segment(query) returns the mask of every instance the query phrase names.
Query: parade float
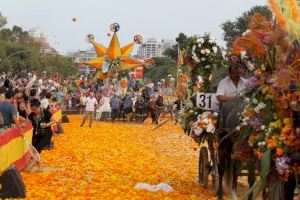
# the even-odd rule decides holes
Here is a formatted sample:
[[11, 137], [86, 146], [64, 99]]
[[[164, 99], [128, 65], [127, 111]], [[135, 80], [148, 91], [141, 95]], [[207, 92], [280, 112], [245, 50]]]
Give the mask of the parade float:
[[[182, 115], [181, 115], [183, 127], [186, 133], [190, 136], [200, 145], [199, 164], [199, 182], [201, 186], [208, 187], [208, 179], [209, 173], [211, 173], [212, 179], [211, 189], [215, 195], [216, 191], [218, 178], [217, 166], [217, 162], [215, 154], [216, 146], [214, 145], [216, 141], [215, 133], [218, 115], [217, 112], [218, 107], [215, 95], [215, 88], [212, 88], [212, 83], [215, 78], [213, 74], [217, 69], [225, 66], [224, 53], [213, 38], [208, 33], [203, 36], [193, 36], [188, 39], [188, 44], [184, 53], [183, 53], [185, 64], [189, 66], [188, 75], [185, 75], [183, 79], [183, 85], [179, 85], [176, 92], [178, 95], [183, 97], [183, 104], [184, 106]], [[188, 84], [185, 80], [188, 80]]]
[[241, 150], [233, 153], [235, 153], [235, 157], [246, 163], [250, 160], [256, 162], [260, 178], [250, 190], [249, 193], [254, 191], [255, 197], [262, 192], [264, 199], [293, 199], [295, 189], [300, 171], [300, 123], [299, 119], [300, 103], [299, 81], [300, 69], [300, 46], [299, 41], [300, 37], [299, 33], [300, 29], [300, 10], [296, 1], [270, 0], [269, 3], [275, 15], [275, 19], [271, 21], [267, 21], [263, 16], [257, 14], [253, 15], [248, 26], [248, 31], [241, 37], [235, 39], [233, 46], [233, 50], [245, 60], [250, 63], [249, 74], [247, 85], [247, 91], [244, 98], [246, 105], [243, 112], [240, 115], [241, 124], [238, 128], [242, 133]]
[[142, 41], [142, 37], [139, 35], [134, 36], [134, 42], [128, 44], [121, 48], [117, 34], [120, 29], [119, 24], [115, 23], [110, 26], [110, 30], [114, 33], [113, 34], [111, 41], [108, 48], [101, 44], [95, 42], [95, 36], [91, 34], [87, 35], [86, 41], [92, 44], [98, 56], [97, 58], [90, 60], [85, 63], [86, 64], [97, 69], [101, 69], [104, 74], [109, 73], [116, 73], [121, 71], [128, 70], [140, 66], [144, 64], [143, 62], [136, 59], [130, 57], [135, 45], [136, 44], [140, 44]]
[[110, 31], [114, 34], [108, 33], [107, 36], [112, 37], [108, 48], [103, 45], [96, 42], [94, 34], [88, 34], [85, 41], [92, 44], [98, 57], [83, 63], [96, 69], [95, 78], [96, 79], [98, 78], [103, 80], [106, 85], [112, 81], [116, 87], [115, 89], [118, 94], [122, 96], [127, 93], [127, 88], [129, 75], [137, 73], [135, 69], [136, 67], [139, 70], [144, 67], [154, 67], [154, 59], [141, 60], [137, 59], [131, 57], [132, 52], [136, 44], [142, 44], [142, 35], [135, 35], [132, 42], [122, 47], [120, 45], [117, 33], [120, 29], [120, 25], [117, 23], [113, 23], [110, 27]]

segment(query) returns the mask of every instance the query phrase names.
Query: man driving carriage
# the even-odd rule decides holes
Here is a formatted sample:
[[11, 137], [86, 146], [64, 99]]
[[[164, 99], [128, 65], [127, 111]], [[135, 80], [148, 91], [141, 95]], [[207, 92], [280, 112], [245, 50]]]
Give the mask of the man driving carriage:
[[[218, 129], [220, 141], [218, 149], [218, 155], [219, 159], [218, 168], [219, 178], [218, 199], [222, 199], [223, 194], [222, 183], [222, 178], [226, 170], [228, 170], [232, 183], [232, 188], [234, 192], [237, 188], [237, 179], [240, 172], [240, 167], [239, 162], [232, 160], [232, 154], [234, 150], [240, 148], [241, 144], [241, 140], [237, 132], [236, 128], [239, 124], [239, 118], [238, 113], [242, 112], [244, 108], [244, 102], [241, 96], [245, 92], [246, 86], [245, 87], [246, 79], [242, 78], [243, 69], [244, 65], [240, 58], [233, 56], [228, 60], [230, 61], [229, 72], [229, 76], [226, 77], [219, 83], [216, 94], [216, 97], [220, 104], [219, 116]], [[255, 180], [255, 176], [253, 177], [248, 177], [249, 186], [253, 184]]]

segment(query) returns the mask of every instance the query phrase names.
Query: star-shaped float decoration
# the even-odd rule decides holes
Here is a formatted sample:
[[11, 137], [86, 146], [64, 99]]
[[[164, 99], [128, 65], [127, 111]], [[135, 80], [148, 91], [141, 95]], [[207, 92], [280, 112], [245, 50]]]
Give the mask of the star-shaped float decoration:
[[89, 61], [84, 64], [86, 64], [97, 69], [102, 69], [102, 72], [112, 71], [122, 71], [141, 66], [144, 64], [142, 61], [136, 59], [130, 58], [130, 56], [134, 48], [135, 43], [139, 45], [142, 41], [142, 37], [140, 35], [136, 35], [133, 42], [121, 48], [118, 39], [117, 32], [120, 28], [119, 24], [115, 23], [110, 26], [110, 30], [114, 33], [111, 40], [109, 47], [107, 48], [102, 45], [95, 42], [95, 38], [91, 33], [87, 37], [87, 41], [93, 45], [98, 57]]

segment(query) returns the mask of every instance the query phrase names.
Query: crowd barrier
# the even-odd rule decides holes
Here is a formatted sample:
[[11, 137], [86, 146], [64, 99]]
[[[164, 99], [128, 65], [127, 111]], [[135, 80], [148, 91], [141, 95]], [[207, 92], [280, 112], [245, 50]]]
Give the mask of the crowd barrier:
[[[28, 145], [26, 144], [25, 140], [21, 137], [21, 133], [20, 129], [16, 128], [12, 128], [4, 131], [5, 132], [0, 133], [0, 172], [13, 165], [15, 165], [18, 170], [24, 169], [31, 156]], [[31, 143], [32, 139], [33, 129], [32, 125], [29, 122], [23, 129], [24, 135], [28, 142]], [[52, 110], [53, 118], [56, 121], [60, 122], [62, 118], [62, 111], [59, 107], [58, 109]], [[53, 131], [57, 131], [57, 126], [55, 123], [52, 127]]]

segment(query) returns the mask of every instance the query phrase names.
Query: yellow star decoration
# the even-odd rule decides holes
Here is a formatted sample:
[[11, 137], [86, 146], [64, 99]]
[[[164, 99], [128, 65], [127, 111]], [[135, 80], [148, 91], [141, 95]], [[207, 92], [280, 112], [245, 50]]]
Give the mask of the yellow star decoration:
[[143, 65], [143, 62], [140, 61], [135, 59], [130, 58], [135, 43], [133, 42], [121, 48], [119, 42], [118, 37], [116, 31], [113, 35], [112, 39], [108, 48], [107, 48], [102, 45], [97, 43], [92, 40], [90, 41], [94, 47], [95, 50], [98, 56], [98, 57], [89, 61], [84, 64], [86, 64], [95, 68], [100, 69], [102, 68], [104, 61], [109, 61], [107, 62], [111, 63], [117, 60], [120, 60], [121, 64], [121, 71], [126, 70], [137, 67]]

